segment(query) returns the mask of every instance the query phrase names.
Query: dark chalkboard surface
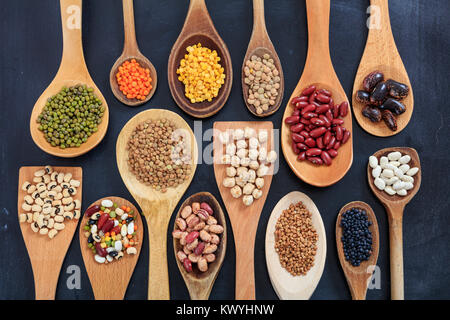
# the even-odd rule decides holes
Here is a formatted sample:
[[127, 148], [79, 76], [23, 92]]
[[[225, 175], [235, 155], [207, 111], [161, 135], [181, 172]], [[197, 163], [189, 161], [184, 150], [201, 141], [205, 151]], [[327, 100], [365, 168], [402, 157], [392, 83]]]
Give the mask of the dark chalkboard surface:
[[[108, 102], [110, 110], [110, 125], [104, 140], [91, 152], [75, 159], [61, 159], [43, 153], [32, 141], [29, 131], [29, 116], [36, 100], [53, 78], [59, 65], [62, 51], [59, 0], [36, 1], [16, 0], [3, 2], [0, 11], [0, 111], [0, 175], [2, 179], [0, 186], [0, 299], [32, 299], [34, 295], [33, 275], [17, 221], [17, 184], [19, 167], [27, 165], [83, 166], [83, 206], [105, 196], [116, 195], [133, 200], [120, 179], [115, 160], [115, 142], [120, 129], [135, 114], [148, 108], [161, 107], [180, 113], [193, 128], [195, 120], [181, 111], [171, 98], [167, 82], [167, 62], [170, 50], [180, 31], [187, 11], [188, 1], [172, 0], [135, 0], [136, 30], [140, 49], [154, 64], [158, 72], [158, 89], [150, 102], [137, 108], [126, 107], [115, 99], [109, 87], [109, 70], [121, 52], [123, 43], [122, 7], [119, 0], [86, 0], [83, 4], [83, 34], [85, 58], [91, 75]], [[411, 146], [420, 153], [423, 171], [422, 185], [418, 194], [406, 208], [404, 219], [404, 254], [405, 298], [412, 299], [450, 298], [449, 244], [450, 208], [449, 176], [450, 120], [449, 106], [450, 94], [450, 35], [448, 31], [450, 2], [437, 0], [422, 1], [390, 0], [391, 23], [396, 42], [414, 89], [415, 105], [413, 117], [407, 128], [396, 136], [387, 139], [370, 136], [354, 122], [354, 163], [348, 174], [339, 182], [328, 188], [312, 187], [297, 179], [281, 156], [279, 172], [274, 178], [260, 221], [256, 240], [255, 257], [256, 299], [276, 299], [267, 272], [264, 253], [265, 228], [270, 214], [277, 201], [288, 192], [298, 190], [306, 193], [314, 200], [322, 215], [327, 234], [327, 259], [323, 276], [311, 299], [350, 299], [350, 294], [337, 257], [334, 232], [335, 220], [340, 208], [347, 202], [359, 200], [369, 203], [375, 211], [380, 228], [379, 287], [367, 291], [367, 299], [388, 299], [390, 294], [388, 236], [386, 213], [369, 189], [366, 179], [367, 157], [379, 149], [391, 146]], [[216, 27], [230, 51], [235, 75], [230, 99], [219, 113], [201, 123], [203, 130], [211, 128], [214, 121], [257, 120], [246, 108], [242, 99], [240, 70], [252, 29], [252, 6], [249, 0], [208, 0], [207, 5]], [[354, 77], [365, 45], [368, 0], [331, 0], [330, 48], [334, 66], [347, 95], [351, 96]], [[305, 2], [297, 0], [266, 0], [267, 28], [282, 63], [287, 93], [292, 92], [301, 74], [306, 57], [307, 39]], [[73, 241], [62, 268], [56, 298], [61, 299], [92, 299], [93, 295], [83, 264], [78, 241]], [[232, 233], [229, 229], [229, 244], [224, 264], [211, 294], [211, 299], [234, 299], [234, 246]], [[148, 246], [145, 240], [143, 249], [125, 299], [147, 299]], [[194, 193], [207, 190], [220, 197], [213, 175], [213, 165], [199, 164], [193, 182], [182, 200]], [[168, 252], [171, 299], [185, 299], [189, 298], [170, 246]], [[79, 269], [81, 274], [80, 289], [74, 288], [71, 275]], [[269, 118], [280, 129], [283, 107]], [[290, 94], [285, 95], [284, 107]], [[203, 147], [210, 143], [204, 140]]]

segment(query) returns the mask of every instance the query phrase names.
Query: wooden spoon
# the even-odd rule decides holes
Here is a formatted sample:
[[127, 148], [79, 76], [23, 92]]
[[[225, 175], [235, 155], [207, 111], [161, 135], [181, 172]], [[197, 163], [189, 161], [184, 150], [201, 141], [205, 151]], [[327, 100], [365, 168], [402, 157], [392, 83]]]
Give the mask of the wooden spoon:
[[[247, 50], [243, 63], [241, 78], [244, 101], [249, 111], [259, 117], [266, 117], [276, 112], [280, 106], [283, 98], [284, 88], [284, 78], [281, 64], [279, 58], [271, 40], [270, 39], [266, 27], [264, 13], [264, 0], [253, 0], [254, 21], [252, 35]], [[271, 106], [268, 111], [261, 114], [257, 114], [255, 107], [247, 102], [249, 94], [248, 95], [249, 86], [244, 82], [245, 78], [244, 68], [247, 60], [248, 60], [254, 55], [261, 57], [267, 53], [274, 60], [274, 64], [279, 72], [280, 82], [280, 87], [278, 91], [278, 95], [275, 101], [275, 105]]]
[[[305, 194], [297, 191], [293, 191], [284, 196], [276, 205], [272, 212], [267, 225], [265, 241], [265, 245], [266, 261], [269, 274], [272, 285], [279, 299], [286, 300], [306, 300], [310, 298], [321, 278], [324, 268], [326, 257], [326, 233], [320, 213], [312, 200]], [[278, 253], [275, 250], [275, 227], [277, 222], [283, 211], [289, 208], [290, 204], [295, 204], [301, 201], [312, 214], [311, 221], [318, 235], [317, 248], [313, 267], [303, 276], [293, 276], [285, 269], [281, 266]]]
[[[69, 247], [78, 224], [78, 220], [74, 219], [73, 220], [64, 222], [65, 228], [56, 235], [52, 240], [46, 235], [35, 234], [32, 230], [28, 222], [20, 223], [20, 227], [33, 270], [35, 289], [35, 296], [36, 300], [54, 300], [60, 271], [67, 251]], [[43, 169], [43, 165], [39, 167], [21, 167], [19, 171], [18, 196], [18, 212], [19, 216], [23, 212], [22, 205], [24, 198], [28, 193], [22, 190], [23, 183], [27, 181], [33, 182], [34, 172]], [[67, 173], [71, 173], [73, 178], [82, 182], [82, 169], [81, 167], [53, 167], [54, 171]], [[82, 184], [77, 189], [77, 193], [72, 199], [82, 201]]]
[[216, 255], [216, 260], [213, 262], [208, 264], [208, 270], [205, 272], [200, 272], [195, 265], [192, 272], [187, 272], [182, 263], [176, 256], [178, 251], [183, 250], [178, 240], [174, 238], [173, 241], [174, 252], [178, 267], [182, 275], [187, 287], [192, 300], [207, 300], [223, 263], [226, 251], [226, 243], [227, 239], [226, 232], [226, 221], [225, 216], [218, 202], [214, 196], [208, 192], [201, 192], [193, 195], [186, 199], [181, 206], [175, 218], [181, 217], [180, 216], [182, 209], [188, 205], [192, 205], [193, 202], [206, 202], [210, 205], [214, 212], [214, 216], [217, 220], [219, 225], [223, 226], [224, 231], [220, 237], [221, 241], [217, 250], [214, 254]]
[[274, 148], [273, 129], [273, 123], [268, 121], [248, 122], [238, 121], [240, 122], [215, 122], [213, 126], [214, 130], [213, 140], [214, 166], [214, 171], [217, 184], [230, 219], [234, 235], [236, 255], [236, 299], [241, 300], [255, 299], [254, 255], [254, 251], [255, 239], [259, 218], [269, 191], [273, 173], [274, 164], [270, 165], [268, 174], [264, 178], [264, 185], [262, 189], [263, 195], [249, 206], [244, 205], [241, 197], [236, 199], [231, 195], [230, 188], [224, 187], [222, 183], [226, 176], [226, 168], [228, 165], [221, 164], [221, 155], [224, 154], [224, 148], [217, 134], [228, 130], [248, 127], [252, 128], [257, 132], [260, 130], [267, 130], [268, 136], [267, 150], [269, 151]]
[[[412, 115], [414, 104], [413, 92], [408, 75], [396, 46], [391, 27], [389, 13], [388, 0], [371, 0], [371, 11], [369, 31], [365, 49], [356, 75], [353, 90], [353, 106], [355, 117], [362, 128], [369, 133], [376, 136], [385, 137], [394, 135], [402, 131], [408, 124]], [[365, 104], [356, 101], [356, 94], [358, 90], [362, 90], [363, 79], [370, 73], [377, 70], [383, 72], [386, 80], [392, 79], [408, 85], [409, 89], [409, 94], [402, 102], [406, 107], [406, 111], [402, 114], [396, 117], [398, 129], [395, 131], [390, 130], [383, 121], [375, 124], [361, 114]]]
[[[168, 80], [171, 93], [174, 100], [181, 109], [193, 117], [204, 118], [214, 115], [223, 107], [227, 100], [231, 90], [233, 74], [231, 58], [226, 45], [217, 32], [211, 19], [205, 4], [205, 0], [191, 0], [185, 22], [181, 32], [171, 51], [168, 63]], [[220, 89], [217, 97], [213, 98], [211, 102], [206, 101], [199, 103], [191, 103], [189, 99], [185, 97], [185, 87], [183, 83], [178, 80], [178, 76], [176, 72], [180, 64], [181, 59], [185, 56], [187, 47], [198, 43], [212, 50], [216, 50], [221, 59], [220, 63], [224, 69], [226, 77], [225, 82]]]
[[[141, 208], [143, 214], [146, 218], [149, 235], [149, 281], [148, 298], [151, 300], [162, 300], [170, 298], [167, 259], [167, 230], [171, 215], [178, 202], [190, 184], [194, 175], [197, 163], [198, 156], [196, 139], [190, 127], [180, 116], [173, 112], [162, 109], [150, 109], [142, 112], [130, 119], [122, 129], [118, 137], [116, 145], [116, 156], [118, 168], [121, 176], [127, 188]], [[129, 171], [127, 160], [128, 158], [127, 144], [132, 133], [136, 126], [150, 119], [154, 120], [161, 119], [166, 119], [174, 123], [176, 127], [187, 132], [190, 140], [190, 151], [192, 160], [191, 165], [191, 173], [183, 183], [174, 188], [169, 188], [166, 193], [159, 192], [150, 187], [143, 184], [137, 180], [134, 174]]]
[[372, 168], [368, 165], [367, 173], [369, 185], [375, 195], [382, 203], [388, 213], [389, 227], [390, 249], [391, 288], [391, 298], [394, 300], [404, 300], [403, 258], [402, 227], [403, 212], [405, 207], [419, 190], [421, 182], [421, 169], [420, 160], [417, 152], [414, 148], [400, 147], [392, 147], [379, 150], [373, 155], [378, 158], [386, 155], [391, 152], [398, 151], [403, 155], [407, 154], [411, 157], [410, 166], [419, 168], [418, 172], [414, 177], [414, 186], [404, 197], [397, 195], [390, 196], [383, 191], [380, 191], [374, 184], [373, 178], [371, 174]]
[[[336, 222], [336, 243], [339, 260], [343, 270], [349, 286], [351, 294], [353, 300], [365, 300], [368, 284], [371, 278], [373, 270], [370, 267], [376, 266], [379, 250], [379, 232], [376, 217], [372, 209], [367, 203], [359, 201], [354, 201], [347, 204], [340, 210]], [[368, 216], [368, 220], [372, 222], [372, 224], [369, 228], [372, 234], [372, 252], [368, 261], [364, 261], [357, 267], [350, 264], [345, 258], [343, 250], [343, 245], [341, 240], [342, 234], [342, 229], [340, 225], [343, 213], [353, 208], [359, 208], [365, 210]]]
[[[123, 103], [129, 106], [138, 106], [150, 100], [156, 90], [157, 84], [157, 73], [155, 68], [151, 62], [140, 52], [136, 39], [135, 30], [134, 17], [133, 0], [123, 0], [124, 32], [125, 35], [124, 46], [122, 54], [116, 61], [111, 69], [110, 76], [110, 83], [111, 89], [116, 98]], [[127, 60], [135, 59], [140, 65], [142, 67], [150, 70], [150, 76], [152, 80], [151, 82], [152, 88], [144, 100], [139, 100], [135, 98], [129, 100], [120, 90], [116, 79], [116, 75], [119, 67]]]
[[120, 300], [124, 299], [127, 288], [140, 254], [143, 238], [143, 225], [139, 212], [133, 204], [123, 198], [110, 196], [98, 200], [91, 204], [88, 208], [94, 205], [101, 205], [102, 200], [108, 199], [116, 203], [120, 207], [124, 205], [131, 208], [135, 213], [135, 223], [138, 227], [135, 239], [139, 242], [135, 247], [138, 253], [134, 255], [129, 255], [124, 252], [124, 256], [119, 260], [115, 260], [107, 265], [98, 263], [94, 259], [94, 255], [88, 244], [84, 228], [89, 218], [84, 215], [79, 228], [79, 235], [80, 247], [84, 262], [91, 284], [94, 294], [96, 300]]
[[[90, 76], [84, 60], [81, 31], [81, 20], [82, 0], [60, 0], [61, 15], [63, 35], [63, 53], [60, 67], [55, 77], [51, 83], [38, 99], [33, 109], [30, 120], [30, 131], [33, 139], [37, 146], [47, 153], [61, 157], [75, 157], [83, 154], [89, 151], [99, 144], [105, 135], [107, 130], [109, 118], [109, 110], [106, 101]], [[102, 105], [105, 109], [102, 121], [98, 126], [98, 131], [94, 133], [78, 148], [69, 148], [63, 149], [51, 146], [45, 138], [43, 133], [38, 129], [39, 125], [36, 121], [38, 117], [41, 113], [48, 99], [59, 92], [64, 87], [76, 86], [80, 84], [84, 84], [88, 87], [93, 88], [95, 95], [102, 101]]]
[[[304, 89], [311, 85], [316, 85], [316, 87], [326, 89], [332, 92], [334, 102], [339, 104], [344, 101], [348, 101], [345, 93], [337, 77], [332, 65], [329, 49], [329, 26], [330, 0], [306, 0], [307, 15], [308, 21], [308, 51], [305, 68], [300, 80], [290, 98], [283, 117], [281, 136], [281, 141], [283, 153], [290, 167], [299, 178], [312, 185], [322, 187], [329, 186], [337, 182], [343, 178], [352, 165], [353, 157], [353, 151], [352, 134], [350, 136], [349, 140], [339, 148], [337, 157], [334, 158], [330, 166], [322, 165], [315, 165], [306, 160], [304, 161], [298, 161], [297, 156], [292, 149], [292, 143], [290, 131], [290, 126], [285, 124], [285, 119], [290, 116], [294, 110], [294, 106], [290, 103], [293, 97], [299, 96]], [[352, 133], [352, 126], [351, 112], [349, 111], [345, 118], [343, 126]]]

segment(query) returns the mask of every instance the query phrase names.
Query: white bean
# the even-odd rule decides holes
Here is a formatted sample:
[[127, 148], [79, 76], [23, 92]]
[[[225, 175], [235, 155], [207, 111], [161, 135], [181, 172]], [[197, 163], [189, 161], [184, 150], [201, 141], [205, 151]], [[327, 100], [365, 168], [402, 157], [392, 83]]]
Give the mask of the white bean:
[[384, 189], [386, 186], [386, 184], [384, 180], [382, 179], [377, 177], [376, 179], [375, 177], [374, 183], [376, 187], [380, 190], [384, 190]]
[[396, 193], [401, 196], [405, 196], [407, 195], [407, 191], [404, 189], [399, 189], [401, 190], [397, 190]]
[[400, 169], [399, 168], [395, 168], [394, 172], [395, 176], [396, 176], [400, 178], [404, 175], [403, 171]]
[[399, 168], [403, 173], [404, 175], [410, 168], [411, 167], [407, 164], [404, 164], [399, 167]]
[[410, 169], [405, 173], [409, 176], [414, 176], [419, 170], [419, 168], [418, 167], [414, 167]]
[[399, 177], [395, 176], [391, 178], [390, 178], [386, 180], [385, 179], [386, 185], [390, 186], [391, 185], [392, 185], [400, 179]]
[[396, 191], [390, 186], [386, 186], [384, 189], [385, 192], [392, 196], [392, 195], [396, 194]]
[[409, 182], [405, 182], [404, 185], [404, 189], [406, 190], [410, 190], [414, 187], [413, 183]]
[[401, 178], [401, 180], [407, 182], [414, 183], [414, 178], [410, 176], [405, 174], [405, 176], [404, 174]]
[[398, 160], [401, 164], [405, 164], [410, 163], [408, 162], [412, 159], [411, 158], [409, 155], [405, 155], [403, 156]]
[[398, 181], [395, 183], [394, 184], [392, 187], [395, 191], [396, 190], [404, 189], [405, 185], [406, 184], [402, 181], [400, 180]]
[[393, 170], [388, 169], [384, 169], [382, 173], [381, 174], [382, 177], [390, 178], [394, 176], [394, 174]]
[[369, 166], [374, 169], [378, 166], [378, 159], [374, 156], [373, 155], [369, 157]]
[[389, 163], [389, 159], [385, 156], [382, 156], [380, 159], [380, 165], [385, 165]]
[[105, 257], [102, 257], [96, 254], [94, 258], [96, 262], [101, 263], [105, 263], [106, 259]]
[[399, 160], [401, 157], [402, 156], [400, 152], [397, 151], [389, 153], [387, 157], [388, 157], [389, 160], [394, 161]]
[[381, 171], [382, 170], [381, 166], [376, 166], [372, 171], [372, 175], [375, 179], [376, 178], [380, 177]]

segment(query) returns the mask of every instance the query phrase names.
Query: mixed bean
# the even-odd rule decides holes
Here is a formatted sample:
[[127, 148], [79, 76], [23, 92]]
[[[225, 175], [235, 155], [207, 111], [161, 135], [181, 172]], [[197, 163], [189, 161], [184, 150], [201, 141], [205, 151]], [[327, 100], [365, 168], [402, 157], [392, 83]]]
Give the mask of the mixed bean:
[[177, 252], [177, 257], [184, 267], [187, 272], [193, 272], [193, 264], [197, 264], [198, 271], [205, 272], [208, 270], [208, 263], [214, 262], [216, 258], [215, 254], [220, 244], [221, 239], [220, 234], [224, 233], [224, 228], [218, 222], [214, 216], [214, 212], [210, 205], [206, 202], [195, 202], [184, 207], [175, 222], [176, 226], [172, 234], [173, 238], [178, 240], [183, 249]]
[[409, 87], [405, 84], [396, 81], [391, 79], [384, 81], [384, 74], [379, 71], [374, 71], [366, 76], [363, 81], [363, 89], [356, 92], [356, 100], [364, 104], [365, 106], [362, 111], [363, 115], [373, 122], [379, 122], [383, 119], [386, 125], [393, 131], [397, 131], [397, 125], [396, 116], [400, 115], [406, 111], [406, 106], [400, 101], [409, 95]]
[[73, 147], [79, 147], [83, 143], [93, 134], [98, 131], [98, 126], [101, 122], [105, 109], [102, 105], [102, 101], [95, 95], [92, 88], [87, 88], [86, 85], [78, 85], [67, 88], [63, 87], [61, 91], [48, 99], [41, 113], [36, 120], [39, 124], [38, 129], [43, 132], [46, 140], [54, 147], [58, 147], [62, 149]]
[[52, 239], [61, 231], [65, 228], [64, 221], [74, 219], [78, 220], [80, 217], [81, 201], [73, 198], [77, 193], [77, 189], [81, 184], [79, 180], [72, 179], [72, 173], [56, 172], [48, 165], [34, 173], [33, 184], [27, 181], [23, 183], [21, 189], [27, 193], [24, 198], [21, 208], [24, 212], [19, 214], [19, 221], [22, 223], [29, 223], [33, 232], [45, 235]]
[[136, 235], [136, 231], [138, 228], [136, 215], [140, 213], [135, 212], [129, 207], [125, 206], [121, 206], [108, 199], [103, 199], [99, 205], [94, 205], [87, 209], [85, 214], [88, 219], [84, 228], [88, 246], [92, 251], [94, 255], [94, 260], [99, 263], [111, 263], [114, 259], [119, 260], [124, 256], [124, 253], [131, 255], [137, 254], [137, 246], [139, 242]]
[[344, 122], [343, 118], [347, 116], [349, 106], [347, 101], [337, 104], [334, 103], [331, 92], [325, 89], [318, 89], [313, 84], [303, 90], [301, 95], [292, 99], [291, 103], [294, 107], [293, 114], [285, 119], [285, 123], [290, 126], [292, 145], [292, 149], [297, 156], [297, 160], [302, 161], [307, 160], [314, 164], [331, 166], [332, 161], [338, 154], [338, 149], [350, 139], [351, 132], [343, 126]]

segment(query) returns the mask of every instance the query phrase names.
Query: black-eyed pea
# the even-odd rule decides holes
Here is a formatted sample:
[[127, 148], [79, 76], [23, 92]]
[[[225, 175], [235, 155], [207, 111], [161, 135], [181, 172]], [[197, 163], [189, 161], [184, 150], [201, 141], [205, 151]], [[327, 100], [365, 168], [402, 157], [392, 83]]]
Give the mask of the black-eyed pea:
[[180, 214], [183, 219], [185, 219], [191, 215], [192, 213], [192, 207], [188, 205], [189, 206], [185, 206], [181, 212], [181, 214]]
[[43, 229], [42, 227], [39, 231], [40, 234], [44, 235], [48, 234], [49, 229], [45, 227]]
[[22, 212], [19, 216], [19, 222], [22, 223], [27, 221], [27, 214], [23, 213]]
[[56, 223], [60, 223], [64, 222], [64, 217], [60, 215], [56, 215], [54, 218], [54, 220]]
[[210, 242], [213, 244], [219, 245], [218, 244], [220, 243], [220, 239], [218, 235], [217, 234], [213, 234], [212, 233]]
[[63, 178], [63, 181], [69, 183], [72, 178], [72, 174], [70, 173], [66, 173]]
[[224, 229], [222, 226], [215, 224], [217, 225], [211, 225], [209, 229], [210, 232], [212, 233], [219, 234], [223, 233]]
[[64, 212], [65, 211], [61, 208], [63, 207], [57, 206], [59, 207], [56, 207], [55, 211], [55, 215], [63, 216]]
[[69, 189], [63, 189], [62, 193], [64, 198], [67, 198], [71, 196], [71, 195], [68, 190]]
[[48, 221], [47, 228], [52, 229], [53, 229], [54, 225], [55, 222], [53, 218], [49, 218]]
[[195, 240], [188, 244], [186, 244], [186, 247], [187, 249], [192, 251], [193, 250], [197, 247], [198, 243], [198, 239], [195, 239]]
[[44, 217], [43, 215], [39, 215], [37, 218], [36, 222], [39, 228], [45, 227], [44, 226]]
[[38, 206], [43, 206], [45, 202], [44, 201], [42, 198], [39, 197], [34, 200], [35, 204], [40, 205]]
[[205, 242], [210, 242], [211, 240], [211, 236], [207, 231], [203, 230], [201, 230], [199, 234], [201, 240]]
[[205, 222], [200, 222], [196, 225], [195, 225], [194, 229], [195, 231], [199, 231], [203, 229], [204, 229], [205, 225], [206, 226]]
[[182, 231], [186, 230], [187, 224], [185, 220], [181, 218], [177, 218], [176, 220], [176, 224], [181, 231]]
[[77, 188], [78, 187], [79, 187], [81, 183], [80, 182], [80, 181], [72, 179], [71, 181], [70, 179], [70, 185]]
[[43, 199], [43, 201], [44, 204], [48, 204], [52, 205], [53, 200], [50, 198], [47, 198]]
[[45, 189], [39, 193], [39, 197], [43, 199], [47, 197], [48, 196], [48, 192], [47, 189]]
[[42, 183], [43, 184], [38, 184], [37, 187], [37, 191], [40, 195], [43, 191], [47, 191], [47, 189], [46, 185]]
[[33, 212], [33, 218], [32, 218], [35, 223], [37, 221], [40, 214], [39, 212]]
[[64, 229], [65, 227], [64, 223], [55, 222], [54, 225], [54, 229], [55, 229], [59, 231]]
[[32, 213], [28, 213], [26, 214], [27, 218], [27, 223], [32, 223], [33, 221], [33, 215]]
[[31, 208], [32, 211], [35, 212], [40, 212], [42, 211], [42, 207], [40, 205], [34, 204]]
[[49, 175], [44, 175], [43, 178], [43, 182], [46, 184], [48, 184], [51, 180]]
[[216, 258], [215, 255], [216, 254], [210, 253], [212, 254], [208, 254], [204, 255], [204, 257], [208, 263], [214, 262]]
[[52, 191], [57, 185], [58, 184], [54, 181], [52, 181], [47, 184], [47, 189], [48, 191]]
[[57, 194], [54, 199], [57, 200], [61, 200], [63, 198], [63, 194], [60, 192], [58, 193]]
[[48, 233], [49, 238], [52, 239], [58, 234], [58, 231], [55, 229], [51, 229]]
[[28, 181], [24, 182], [21, 188], [23, 191], [28, 191], [28, 189], [33, 185], [29, 182]]
[[215, 225], [217, 224], [217, 220], [212, 216], [209, 216], [207, 222], [208, 225], [210, 226]]
[[62, 191], [62, 187], [58, 185], [52, 189], [58, 193], [61, 193]]
[[39, 231], [39, 228], [36, 222], [32, 222], [34, 223], [31, 223], [31, 227], [32, 231], [36, 233], [37, 232]]
[[62, 199], [62, 204], [64, 205], [68, 205], [72, 203], [73, 202], [73, 198], [69, 196]]
[[73, 202], [69, 204], [70, 205], [64, 206], [64, 211], [73, 211], [75, 209], [75, 205]]
[[57, 178], [56, 176], [56, 180], [59, 184], [63, 183], [64, 179], [64, 173], [58, 173]]
[[96, 213], [92, 215], [90, 219], [93, 220], [98, 220], [100, 218], [101, 214], [102, 213]]
[[61, 189], [69, 189], [70, 188], [70, 184], [65, 182], [64, 182], [59, 185], [63, 188]]
[[[75, 209], [81, 209], [81, 201], [77, 199], [75, 200], [74, 201], [75, 205]], [[118, 209], [122, 210], [120, 208], [116, 208], [116, 214], [118, 214], [117, 209]]]
[[40, 197], [40, 195], [38, 191], [36, 191], [38, 190], [34, 191], [31, 195], [33, 199], [36, 199]]
[[65, 219], [72, 220], [74, 216], [73, 213], [74, 212], [69, 211], [65, 211], [63, 216]]
[[116, 260], [120, 260], [123, 256], [124, 255], [122, 251], [120, 252], [114, 257]]
[[24, 198], [24, 200], [27, 204], [32, 205], [34, 203], [34, 199], [29, 195], [26, 195]]
[[193, 263], [197, 263], [198, 261], [201, 257], [202, 256], [199, 256], [193, 253], [192, 253], [188, 255], [188, 259]]
[[28, 188], [27, 193], [30, 194], [31, 194], [36, 191], [36, 186], [34, 185], [32, 185]]
[[47, 196], [52, 199], [54, 199], [57, 195], [58, 193], [54, 190], [50, 190], [52, 191], [48, 191]]
[[48, 173], [49, 175], [53, 173], [53, 169], [52, 166], [48, 165], [47, 164], [44, 168], [44, 169], [47, 175]]
[[53, 171], [50, 176], [50, 177], [52, 181], [56, 181], [57, 180], [58, 172], [54, 171]]
[[24, 202], [21, 207], [24, 211], [28, 212], [31, 211], [32, 206], [27, 204], [28, 203]]
[[36, 171], [34, 174], [35, 177], [41, 177], [45, 175], [46, 173], [44, 169], [43, 169]]
[[74, 187], [70, 187], [68, 190], [69, 194], [72, 195], [76, 195], [77, 193], [77, 189]]
[[50, 212], [51, 214], [52, 208], [51, 204], [47, 203], [43, 205], [42, 209], [42, 213], [46, 215], [48, 214], [49, 216]]
[[197, 262], [198, 269], [202, 272], [206, 272], [208, 269], [208, 264], [207, 260], [203, 257], [200, 257]]
[[215, 244], [210, 244], [212, 243], [208, 244], [205, 248], [203, 252], [203, 254], [207, 254], [214, 253], [217, 249], [217, 245]]
[[96, 234], [91, 235], [93, 236], [93, 239], [94, 241], [99, 243], [100, 241], [101, 243], [101, 236], [100, 236]]
[[77, 209], [75, 209], [74, 212], [74, 219], [78, 220], [79, 218], [80, 220], [81, 215], [81, 211]]
[[34, 177], [33, 180], [34, 183], [38, 183], [42, 182], [42, 177]]
[[187, 259], [187, 255], [184, 252], [180, 250], [180, 251], [177, 252], [177, 257], [180, 262], [183, 262], [186, 257]]

